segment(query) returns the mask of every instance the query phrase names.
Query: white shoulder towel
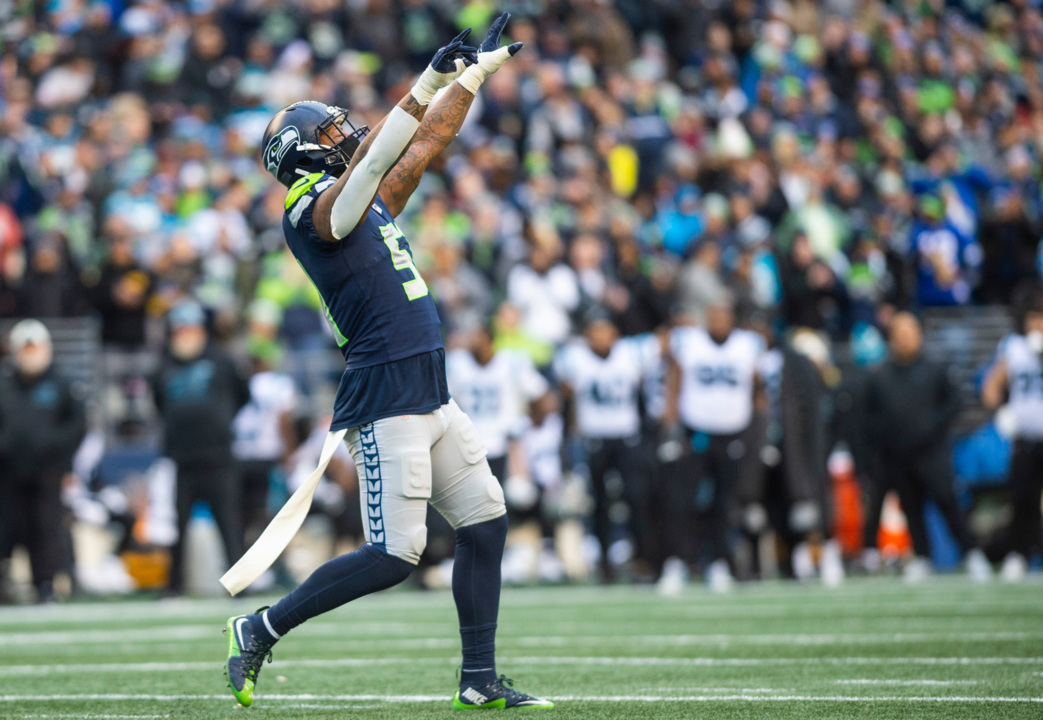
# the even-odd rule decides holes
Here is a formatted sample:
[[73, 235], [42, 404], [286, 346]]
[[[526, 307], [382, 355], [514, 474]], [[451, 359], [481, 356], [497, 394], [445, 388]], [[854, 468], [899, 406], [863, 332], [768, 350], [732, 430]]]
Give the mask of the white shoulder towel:
[[318, 466], [283, 506], [256, 541], [247, 551], [219, 580], [233, 597], [250, 585], [276, 561], [300, 528], [309, 511], [316, 488], [338, 446], [346, 435], [347, 429], [328, 433], [322, 449]]

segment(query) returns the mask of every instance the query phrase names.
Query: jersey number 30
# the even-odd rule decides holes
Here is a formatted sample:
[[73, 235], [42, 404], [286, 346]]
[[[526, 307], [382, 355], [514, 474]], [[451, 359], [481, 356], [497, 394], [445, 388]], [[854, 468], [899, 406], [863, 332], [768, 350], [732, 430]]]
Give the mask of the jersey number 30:
[[428, 295], [429, 291], [427, 286], [415, 265], [412, 257], [408, 251], [401, 246], [400, 239], [405, 236], [393, 221], [379, 228], [384, 240], [390, 251], [395, 270], [408, 270], [413, 278], [402, 283], [408, 299], [411, 301]]

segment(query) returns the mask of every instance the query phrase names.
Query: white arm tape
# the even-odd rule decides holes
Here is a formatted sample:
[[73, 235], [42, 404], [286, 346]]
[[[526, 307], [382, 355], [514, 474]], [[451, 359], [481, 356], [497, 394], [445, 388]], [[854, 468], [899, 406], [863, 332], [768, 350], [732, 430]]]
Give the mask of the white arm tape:
[[342, 239], [355, 228], [368, 209], [383, 177], [410, 143], [420, 124], [418, 120], [397, 106], [389, 114], [364, 159], [351, 169], [351, 173], [331, 209], [331, 229], [335, 238]]

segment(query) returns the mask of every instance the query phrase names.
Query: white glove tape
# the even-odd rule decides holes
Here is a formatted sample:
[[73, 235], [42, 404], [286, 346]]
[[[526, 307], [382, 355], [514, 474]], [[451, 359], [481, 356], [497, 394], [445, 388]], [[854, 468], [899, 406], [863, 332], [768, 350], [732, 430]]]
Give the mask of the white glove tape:
[[478, 62], [464, 70], [456, 80], [470, 92], [476, 95], [479, 88], [486, 78], [498, 70], [506, 61], [510, 57], [509, 46], [505, 46], [491, 52], [478, 52]]

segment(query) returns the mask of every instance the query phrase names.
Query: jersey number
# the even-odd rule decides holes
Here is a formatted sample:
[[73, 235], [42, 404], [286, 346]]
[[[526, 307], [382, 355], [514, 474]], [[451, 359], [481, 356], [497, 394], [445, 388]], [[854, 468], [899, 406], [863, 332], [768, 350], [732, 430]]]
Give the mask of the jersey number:
[[1043, 395], [1043, 374], [1036, 372], [1020, 372], [1013, 375], [1012, 380], [1012, 389], [1013, 393], [1023, 396], [1034, 396], [1038, 397]]
[[410, 301], [427, 296], [429, 292], [428, 287], [417, 269], [409, 252], [401, 246], [400, 239], [405, 236], [393, 221], [379, 228], [385, 243], [390, 250], [394, 268], [398, 270], [408, 270], [413, 278], [402, 283], [407, 296]]
[[732, 387], [738, 386], [739, 382], [737, 374], [736, 368], [729, 366], [714, 367], [712, 366], [700, 366], [695, 369], [695, 375], [698, 382], [703, 385], [715, 385], [720, 384]]

